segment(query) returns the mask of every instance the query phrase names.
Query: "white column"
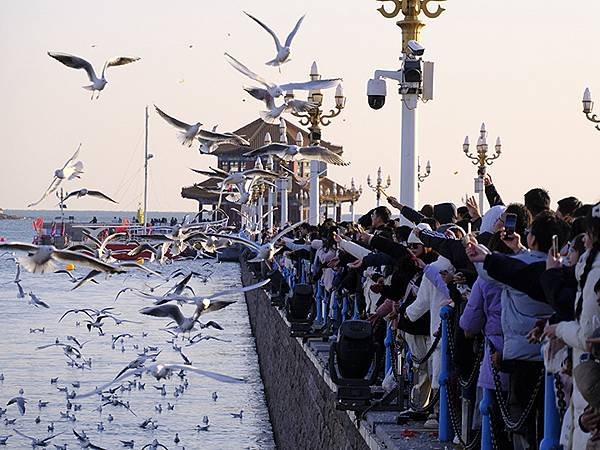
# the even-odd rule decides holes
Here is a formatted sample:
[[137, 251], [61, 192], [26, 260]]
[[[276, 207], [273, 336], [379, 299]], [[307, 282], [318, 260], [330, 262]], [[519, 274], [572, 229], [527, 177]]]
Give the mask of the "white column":
[[312, 225], [318, 225], [320, 221], [319, 212], [319, 205], [320, 201], [319, 190], [319, 162], [316, 160], [310, 160], [310, 194], [309, 223]]
[[354, 222], [355, 216], [354, 204], [353, 200], [350, 204], [350, 222]]
[[417, 141], [417, 110], [418, 98], [417, 94], [404, 94], [402, 105], [402, 126], [401, 147], [400, 170], [400, 203], [404, 204], [412, 208], [418, 208], [417, 171], [417, 158], [418, 154]]
[[262, 217], [264, 210], [264, 197], [261, 195], [258, 200], [257, 211], [258, 230], [261, 231], [263, 230], [263, 222]]
[[287, 179], [282, 178], [278, 180], [280, 188], [281, 197], [280, 208], [281, 217], [280, 220], [280, 228], [284, 227], [288, 220], [288, 200], [287, 183]]
[[273, 208], [274, 198], [273, 187], [269, 186], [268, 189], [268, 206], [267, 225], [269, 229], [273, 229], [274, 215]]

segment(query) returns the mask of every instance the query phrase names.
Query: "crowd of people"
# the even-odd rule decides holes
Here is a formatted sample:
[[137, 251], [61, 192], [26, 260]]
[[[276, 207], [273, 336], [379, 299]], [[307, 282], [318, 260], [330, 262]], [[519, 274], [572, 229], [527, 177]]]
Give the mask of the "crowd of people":
[[[600, 448], [600, 204], [584, 204], [574, 196], [558, 200], [555, 211], [547, 190], [536, 188], [526, 192], [522, 202], [505, 204], [489, 176], [485, 177], [485, 191], [490, 207], [481, 217], [475, 197], [466, 199], [466, 205], [457, 209], [453, 203], [425, 205], [418, 212], [389, 196], [389, 206], [397, 210], [399, 218], [394, 220], [388, 206], [378, 206], [354, 223], [325, 220], [318, 226], [303, 224], [282, 240], [284, 255], [299, 271], [310, 262], [309, 282], [322, 285], [326, 294], [339, 301], [345, 295], [358, 310], [346, 314], [371, 322], [376, 349], [382, 349], [388, 327], [394, 332], [394, 351], [410, 358], [392, 358], [396, 366], [386, 374], [381, 364], [379, 382], [385, 384], [409, 370], [411, 381], [408, 394], [412, 411], [426, 412], [424, 427], [438, 428], [441, 352], [450, 352], [451, 372], [445, 384], [451, 409], [460, 410], [463, 398], [471, 399], [471, 438], [482, 425], [478, 406], [486, 391], [494, 393], [490, 416], [494, 447], [500, 449], [538, 449], [544, 434], [544, 381], [549, 373], [553, 373], [554, 396], [562, 427], [559, 441], [565, 449]], [[440, 345], [441, 324], [440, 314], [444, 307], [451, 307], [448, 349]], [[468, 445], [457, 424], [458, 440]], [[465, 416], [454, 413], [453, 421]], [[408, 370], [404, 361], [413, 361]]]

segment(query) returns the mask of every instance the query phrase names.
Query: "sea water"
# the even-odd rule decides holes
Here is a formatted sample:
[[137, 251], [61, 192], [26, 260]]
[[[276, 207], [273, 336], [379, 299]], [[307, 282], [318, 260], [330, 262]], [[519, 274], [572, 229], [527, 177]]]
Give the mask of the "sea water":
[[[115, 303], [115, 294], [124, 287], [133, 287], [147, 291], [161, 281], [138, 271], [131, 271], [126, 275], [98, 276], [99, 285], [89, 283], [74, 291], [66, 275], [52, 273], [41, 275], [21, 271], [22, 285], [26, 293], [32, 292], [49, 305], [49, 309], [28, 305], [29, 297], [19, 300], [14, 280], [16, 264], [5, 257], [0, 260], [0, 284], [0, 299], [0, 373], [5, 377], [0, 383], [0, 406], [9, 410], [0, 419], [0, 435], [11, 435], [5, 449], [22, 449], [30, 447], [29, 441], [15, 434], [13, 428], [38, 439], [48, 436], [48, 425], [54, 422], [54, 433], [65, 432], [52, 441], [49, 448], [67, 443], [69, 448], [79, 448], [72, 430], [85, 431], [92, 443], [107, 449], [123, 449], [120, 440], [134, 440], [138, 449], [156, 439], [170, 449], [221, 449], [274, 448], [274, 442], [243, 294], [228, 297], [238, 302], [202, 318], [218, 322], [225, 330], [205, 329], [202, 333], [230, 341], [205, 340], [187, 348], [181, 338], [176, 342], [195, 366], [248, 380], [240, 384], [226, 384], [188, 372], [189, 387], [178, 397], [174, 396], [175, 387], [183, 383], [177, 376], [158, 382], [149, 375], [143, 375], [144, 390], [118, 391], [119, 399], [130, 404], [133, 414], [122, 407], [107, 405], [99, 412], [100, 396], [69, 400], [75, 405], [81, 404], [81, 410], [69, 412], [77, 418], [74, 422], [61, 418], [60, 412], [66, 412], [67, 396], [56, 388], [65, 386], [82, 393], [109, 381], [146, 347], [157, 347], [161, 352], [158, 362], [183, 363], [182, 358], [166, 340], [172, 337], [160, 329], [167, 325], [168, 319], [141, 315], [139, 309], [153, 302], [126, 291]], [[146, 266], [167, 274], [179, 268], [212, 274], [206, 284], [195, 278], [189, 284], [197, 295], [208, 294], [241, 285], [239, 267], [236, 263], [217, 263], [211, 260], [180, 261], [163, 267], [146, 261]], [[103, 337], [94, 329], [88, 333], [84, 314], [69, 314], [59, 323], [60, 318], [67, 309], [115, 307], [119, 318], [140, 322], [117, 325], [109, 318], [104, 320]], [[59, 346], [37, 351], [36, 347], [58, 341], [68, 343], [66, 335], [73, 335], [81, 342], [87, 342], [81, 351], [85, 358], [92, 358], [92, 370], [72, 368], [66, 364], [67, 358]], [[30, 218], [40, 216], [48, 220], [59, 215], [55, 212], [29, 214], [29, 219], [0, 221], [0, 238], [30, 242], [33, 235]], [[132, 213], [76, 212], [77, 220], [88, 221], [95, 215], [100, 222], [115, 217], [131, 217]], [[7, 401], [17, 395], [21, 387], [28, 402], [25, 416], [20, 416], [15, 405], [6, 406]], [[151, 417], [159, 426], [156, 430], [143, 430], [138, 424]], [[111, 335], [130, 333], [135, 337], [117, 341], [113, 350]], [[203, 425], [203, 416], [209, 416], [209, 431], [196, 431], [197, 424]], [[72, 274], [78, 277], [87, 273], [86, 268], [76, 267]], [[194, 308], [188, 305], [183, 307], [185, 315], [192, 315]], [[38, 400], [51, 402], [46, 408], [38, 409]], [[33, 328], [44, 328], [44, 332], [30, 333]], [[174, 443], [175, 433], [179, 433], [180, 445]], [[16, 423], [5, 425], [5, 419], [15, 419]], [[244, 410], [242, 419], [231, 416]], [[166, 384], [166, 397], [158, 388]], [[165, 287], [171, 287], [179, 279], [169, 282]], [[79, 382], [81, 387], [73, 389], [73, 382]], [[159, 404], [163, 407], [161, 414], [155, 409]], [[59, 383], [51, 384], [50, 379], [56, 377]], [[175, 405], [173, 410], [168, 410], [167, 403]], [[98, 431], [100, 421], [106, 429]], [[171, 212], [159, 215], [171, 218]], [[218, 393], [216, 402], [212, 397], [213, 392]], [[39, 415], [40, 424], [34, 423]]]

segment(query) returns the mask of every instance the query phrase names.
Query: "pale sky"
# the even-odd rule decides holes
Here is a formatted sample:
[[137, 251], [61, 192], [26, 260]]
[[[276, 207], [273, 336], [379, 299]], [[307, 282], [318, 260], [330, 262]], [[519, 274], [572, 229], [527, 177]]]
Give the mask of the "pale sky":
[[[86, 168], [81, 180], [65, 183], [65, 189], [98, 189], [121, 202], [115, 209], [134, 210], [141, 199], [142, 183], [144, 105], [156, 104], [173, 116], [190, 123], [219, 124], [220, 131], [232, 131], [255, 119], [263, 106], [241, 90], [251, 82], [226, 64], [222, 52], [229, 52], [257, 72], [276, 81], [305, 81], [312, 61], [316, 60], [323, 77], [343, 77], [347, 108], [323, 132], [323, 139], [343, 145], [350, 167], [331, 168], [330, 177], [348, 186], [352, 177], [365, 188], [367, 174], [375, 175], [378, 165], [394, 180], [390, 193], [397, 194], [400, 141], [400, 99], [395, 86], [389, 81], [385, 108], [373, 112], [366, 102], [366, 83], [376, 69], [398, 69], [402, 35], [394, 19], [386, 19], [376, 11], [381, 3], [374, 0], [276, 0], [211, 2], [205, 1], [104, 0], [100, 2], [31, 0], [0, 3], [0, 50], [4, 61], [0, 75], [0, 97], [4, 105], [0, 114], [0, 207], [17, 210], [38, 199], [50, 182], [53, 174], [82, 142], [80, 157]], [[438, 19], [427, 19], [421, 41], [426, 48], [425, 59], [435, 62], [435, 100], [419, 106], [419, 148], [422, 164], [431, 159], [432, 174], [422, 186], [420, 204], [452, 200], [458, 203], [465, 192], [472, 192], [475, 169], [461, 151], [466, 133], [474, 143], [482, 120], [487, 123], [490, 145], [501, 135], [504, 154], [489, 170], [506, 201], [521, 201], [523, 192], [536, 185], [549, 189], [553, 201], [571, 194], [591, 203], [600, 199], [598, 182], [600, 134], [581, 112], [581, 96], [588, 85], [600, 106], [600, 60], [598, 56], [600, 1], [565, 2], [561, 0], [449, 0], [443, 3], [447, 10]], [[196, 202], [180, 198], [180, 189], [202, 179], [188, 169], [214, 165], [217, 159], [179, 145], [174, 129], [152, 112], [150, 119], [150, 152], [156, 156], [151, 162], [149, 210], [196, 210]], [[99, 71], [107, 57], [125, 55], [142, 57], [136, 64], [108, 69], [108, 85], [95, 102], [81, 86], [89, 84], [85, 72], [67, 68], [46, 55], [47, 50], [70, 53], [89, 59]], [[261, 19], [285, 37], [302, 13], [308, 14], [292, 46], [292, 61], [283, 66], [283, 74], [263, 63], [275, 56], [272, 38], [242, 13], [243, 8]], [[72, 201], [71, 209], [111, 209], [111, 204], [90, 198]], [[364, 211], [374, 203], [374, 194], [366, 191], [357, 208]], [[57, 202], [49, 197], [38, 208], [53, 209]], [[333, 91], [325, 92], [325, 106], [333, 105]]]

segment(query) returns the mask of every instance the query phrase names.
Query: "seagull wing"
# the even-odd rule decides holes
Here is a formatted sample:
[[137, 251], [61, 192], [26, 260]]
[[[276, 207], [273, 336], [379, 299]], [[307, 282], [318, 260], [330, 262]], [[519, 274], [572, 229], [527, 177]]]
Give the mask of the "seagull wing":
[[301, 225], [304, 222], [298, 222], [294, 224], [293, 224], [279, 232], [279, 233], [272, 238], [271, 243], [275, 243], [289, 232]]
[[170, 116], [164, 112], [155, 105], [155, 108], [157, 112], [162, 118], [173, 126], [180, 129], [187, 131], [192, 126], [175, 118]]
[[106, 195], [99, 191], [96, 191], [88, 190], [88, 195], [97, 197], [103, 199], [107, 200], [116, 204], [118, 203]]
[[156, 254], [156, 250], [153, 246], [148, 243], [142, 243], [132, 250], [127, 253], [128, 256], [136, 256], [145, 251], [148, 251], [152, 253]]
[[51, 57], [55, 59], [68, 67], [76, 69], [84, 69], [86, 72], [90, 81], [92, 82], [97, 79], [96, 75], [92, 66], [89, 62], [82, 58], [73, 55], [62, 53], [48, 52], [47, 54]]
[[228, 62], [237, 70], [246, 76], [252, 79], [268, 88], [273, 86], [273, 84], [268, 82], [263, 78], [252, 71], [242, 63], [227, 53], [225, 53]]
[[298, 90], [311, 90], [326, 89], [334, 87], [338, 85], [342, 78], [336, 79], [330, 79], [309, 81], [305, 82], [289, 83], [278, 85], [283, 91]]
[[222, 382], [231, 383], [242, 383], [247, 381], [244, 379], [233, 377], [226, 375], [198, 368], [198, 367], [180, 364], [161, 364], [172, 371], [181, 370], [190, 371]]
[[307, 112], [312, 110], [318, 107], [317, 103], [311, 101], [307, 101], [296, 99], [287, 101], [287, 107], [292, 109], [293, 111], [298, 113], [301, 112]]
[[72, 163], [73, 163], [78, 156], [80, 151], [81, 146], [82, 144], [80, 143], [74, 154], [71, 156], [63, 166], [62, 169], [63, 170]]
[[301, 147], [299, 150], [299, 158], [305, 157], [308, 159], [316, 159], [328, 163], [335, 165], [339, 165], [346, 166], [350, 164], [347, 162], [337, 154], [323, 147], [312, 145], [314, 146]]
[[141, 58], [137, 57], [132, 57], [120, 56], [106, 61], [103, 70], [102, 75], [104, 78], [104, 74], [107, 68], [112, 67], [124, 65], [137, 61]]
[[33, 252], [37, 252], [38, 246], [31, 244], [19, 242], [10, 242], [8, 243], [0, 243], [0, 250], [5, 249], [14, 251]]
[[244, 11], [245, 14], [257, 23], [265, 30], [271, 35], [274, 40], [276, 47], [278, 53], [281, 50], [282, 46], [280, 41], [276, 34], [265, 24], [261, 21], [255, 17], [248, 13]]
[[127, 267], [136, 268], [144, 271], [148, 273], [162, 278], [162, 274], [160, 272], [154, 271], [136, 262], [132, 261], [126, 261], [119, 264], [119, 267]]
[[103, 273], [101, 271], [93, 269], [74, 286], [71, 290], [74, 290], [91, 281], [95, 281], [94, 278], [95, 277], [101, 273]]
[[64, 197], [62, 201], [64, 202], [70, 198], [78, 195], [80, 191], [73, 191], [69, 193]]
[[123, 379], [127, 378], [137, 373], [143, 372], [143, 369], [132, 369], [130, 370], [126, 370], [118, 376], [111, 381], [100, 386], [89, 392], [81, 394], [76, 394], [76, 398], [84, 398], [99, 394], [100, 393], [105, 390], [109, 387]]
[[276, 173], [268, 170], [262, 169], [249, 169], [245, 171], [242, 173], [246, 176], [251, 177], [255, 177], [271, 179], [276, 179], [280, 176]]
[[286, 144], [280, 143], [272, 143], [258, 148], [248, 152], [244, 153], [244, 156], [250, 156], [269, 155], [269, 154], [277, 156], [283, 158], [286, 154], [290, 146]]
[[301, 25], [305, 17], [305, 15], [303, 15], [297, 22], [295, 26], [288, 36], [287, 37], [285, 42], [285, 46], [289, 48], [291, 46], [292, 40], [293, 40]]
[[178, 325], [181, 325], [185, 319], [180, 309], [177, 305], [167, 304], [163, 304], [165, 305], [146, 307], [141, 309], [140, 313], [145, 315], [149, 315], [157, 317], [169, 317], [176, 321]]
[[231, 289], [214, 293], [209, 296], [202, 297], [204, 299], [211, 299], [223, 296], [229, 295], [233, 295], [246, 292], [252, 290], [260, 288], [268, 284], [271, 280], [268, 278], [252, 285], [246, 286], [244, 287]]
[[101, 255], [103, 253], [106, 246], [110, 241], [120, 237], [125, 237], [128, 235], [124, 232], [117, 232], [109, 235], [103, 240], [98, 250]]
[[240, 243], [248, 247], [253, 250], [258, 251], [260, 247], [254, 242], [251, 241], [238, 236], [229, 235], [216, 233], [204, 233], [208, 236], [211, 236], [225, 238], [230, 240], [236, 242]]
[[23, 433], [18, 430], [13, 428], [13, 431], [19, 435], [25, 438], [29, 439], [33, 441], [37, 439]]
[[271, 110], [275, 108], [274, 98], [269, 94], [268, 90], [262, 88], [254, 87], [244, 87], [244, 90], [250, 94], [254, 98], [261, 101], [264, 101], [268, 109]]
[[42, 202], [48, 195], [56, 190], [62, 181], [61, 179], [55, 176], [47, 189], [39, 200], [31, 204], [27, 205], [27, 207], [30, 207], [35, 206]]
[[53, 259], [77, 262], [103, 272], [116, 273], [121, 273], [125, 271], [120, 268], [104, 262], [96, 258], [80, 253], [67, 250], [54, 250], [52, 256]]

